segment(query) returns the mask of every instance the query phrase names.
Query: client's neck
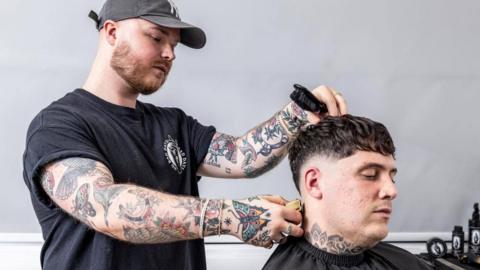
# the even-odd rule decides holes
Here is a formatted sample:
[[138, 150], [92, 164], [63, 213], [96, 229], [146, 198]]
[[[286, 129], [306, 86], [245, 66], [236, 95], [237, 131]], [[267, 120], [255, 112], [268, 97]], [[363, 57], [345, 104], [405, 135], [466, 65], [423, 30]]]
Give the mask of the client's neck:
[[312, 224], [305, 224], [305, 239], [317, 248], [329, 253], [337, 255], [355, 255], [361, 253], [368, 248], [361, 245], [350, 241], [340, 234], [331, 233], [326, 229], [322, 228], [316, 221]]

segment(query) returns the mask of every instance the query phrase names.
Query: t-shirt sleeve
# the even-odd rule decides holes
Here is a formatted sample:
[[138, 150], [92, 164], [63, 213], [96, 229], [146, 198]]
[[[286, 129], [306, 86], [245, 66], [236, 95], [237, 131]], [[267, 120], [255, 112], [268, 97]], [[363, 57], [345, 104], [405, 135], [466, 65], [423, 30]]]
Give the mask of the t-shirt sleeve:
[[109, 167], [105, 159], [95, 145], [94, 141], [88, 134], [87, 130], [78, 123], [67, 118], [60, 121], [44, 121], [45, 116], [41, 115], [32, 121], [27, 136], [26, 148], [23, 157], [24, 173], [24, 179], [28, 187], [43, 204], [51, 206], [51, 200], [41, 186], [39, 178], [43, 167], [49, 163], [67, 158], [75, 157], [90, 158], [101, 162]]
[[199, 166], [203, 161], [207, 153], [212, 139], [216, 131], [216, 129], [212, 126], [205, 126], [201, 124], [195, 119], [193, 117], [187, 116], [187, 123], [189, 131], [190, 138], [190, 145], [194, 151], [193, 150], [195, 157], [197, 166]]

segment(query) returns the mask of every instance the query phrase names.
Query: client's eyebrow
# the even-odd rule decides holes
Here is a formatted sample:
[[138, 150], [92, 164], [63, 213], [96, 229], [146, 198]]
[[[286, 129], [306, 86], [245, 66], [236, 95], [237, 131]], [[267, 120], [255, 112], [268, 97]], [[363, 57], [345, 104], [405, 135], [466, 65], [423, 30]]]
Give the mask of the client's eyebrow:
[[389, 169], [382, 164], [371, 162], [372, 163], [367, 163], [362, 166], [358, 169], [358, 172], [360, 172], [367, 169], [374, 169], [385, 170], [389, 170], [390, 173], [391, 174], [395, 175], [398, 171], [398, 169], [396, 168]]

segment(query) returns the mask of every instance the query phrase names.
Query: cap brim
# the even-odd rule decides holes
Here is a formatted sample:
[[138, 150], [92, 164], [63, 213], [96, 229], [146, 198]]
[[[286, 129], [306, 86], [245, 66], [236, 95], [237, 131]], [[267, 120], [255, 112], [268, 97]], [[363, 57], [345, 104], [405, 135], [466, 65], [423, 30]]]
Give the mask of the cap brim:
[[171, 28], [175, 28], [180, 29], [180, 42], [185, 45], [192, 48], [199, 49], [203, 47], [206, 43], [206, 36], [203, 30], [197, 27], [181, 21], [177, 19], [169, 17], [160, 16], [152, 15], [143, 15], [139, 17], [142, 18], [160, 26]]

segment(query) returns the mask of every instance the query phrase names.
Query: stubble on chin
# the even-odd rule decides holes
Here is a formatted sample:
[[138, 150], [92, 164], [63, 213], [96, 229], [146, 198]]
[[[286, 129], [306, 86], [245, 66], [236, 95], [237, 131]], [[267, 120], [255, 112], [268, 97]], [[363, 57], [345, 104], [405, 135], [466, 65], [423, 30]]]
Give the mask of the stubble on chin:
[[111, 66], [117, 73], [130, 87], [132, 91], [132, 94], [136, 94], [149, 95], [155, 93], [163, 85], [166, 80], [167, 75], [166, 73], [162, 79], [155, 78], [151, 78], [151, 67], [139, 61], [132, 52], [130, 47], [127, 43], [123, 42], [114, 50], [110, 63]]

